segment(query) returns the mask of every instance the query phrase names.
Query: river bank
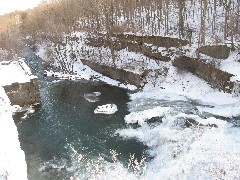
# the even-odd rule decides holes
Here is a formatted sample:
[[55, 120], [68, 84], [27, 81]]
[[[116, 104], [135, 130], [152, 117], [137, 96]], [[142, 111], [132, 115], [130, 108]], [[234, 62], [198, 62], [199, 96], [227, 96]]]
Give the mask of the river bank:
[[[147, 153], [154, 158], [144, 168], [144, 173], [140, 174], [142, 179], [155, 179], [160, 177], [164, 179], [171, 178], [202, 178], [206, 179], [217, 178], [229, 178], [238, 179], [240, 173], [238, 169], [239, 163], [234, 159], [239, 159], [239, 140], [236, 138], [239, 134], [239, 125], [240, 105], [239, 97], [234, 97], [232, 94], [223, 92], [212, 88], [208, 83], [189, 72], [180, 71], [172, 65], [172, 61], [166, 62], [157, 62], [138, 53], [130, 52], [125, 49], [115, 52], [117, 58], [115, 62], [117, 67], [133, 67], [132, 71], [141, 71], [142, 65], [146, 69], [151, 70], [149, 74], [146, 78], [146, 84], [141, 90], [130, 95], [130, 101], [128, 105], [129, 114], [124, 117], [126, 124], [134, 124], [137, 122], [140, 126], [120, 129], [116, 130], [115, 134], [127, 140], [132, 139], [139, 141], [148, 146]], [[87, 57], [91, 61], [97, 60], [105, 64], [111, 64], [113, 61], [109, 55], [111, 51], [106, 47], [94, 48], [89, 46], [82, 41], [70, 41], [71, 46], [61, 47], [54, 62], [54, 65], [61, 67], [60, 61], [66, 62], [65, 67], [70, 67], [68, 71], [78, 74], [84, 74], [92, 76], [95, 72], [91, 70], [88, 66], [83, 65], [80, 59]], [[226, 66], [232, 62], [237, 62], [236, 52], [230, 55], [231, 60], [222, 61]], [[98, 172], [95, 177], [111, 177], [112, 173]], [[48, 59], [44, 54], [44, 48], [43, 45], [39, 54], [42, 58]], [[140, 177], [128, 172], [129, 177], [133, 179], [137, 179]], [[114, 168], [113, 172], [119, 171], [118, 167]], [[85, 54], [79, 51], [83, 47]], [[90, 52], [95, 52], [94, 57]], [[71, 53], [75, 55], [73, 60]], [[125, 66], [130, 63], [132, 66]], [[194, 53], [190, 51], [189, 54]]]
[[0, 145], [1, 143], [0, 152], [0, 180], [14, 179], [18, 179], [27, 180], [27, 168], [24, 151], [21, 148], [20, 143], [18, 137], [18, 131], [13, 119], [12, 116], [20, 107], [15, 104], [12, 104], [4, 88], [8, 85], [19, 82], [23, 84], [30, 81], [33, 77], [26, 75], [22, 68], [19, 65], [17, 61], [9, 63], [7, 62], [1, 62], [0, 67], [1, 80], [0, 81]]

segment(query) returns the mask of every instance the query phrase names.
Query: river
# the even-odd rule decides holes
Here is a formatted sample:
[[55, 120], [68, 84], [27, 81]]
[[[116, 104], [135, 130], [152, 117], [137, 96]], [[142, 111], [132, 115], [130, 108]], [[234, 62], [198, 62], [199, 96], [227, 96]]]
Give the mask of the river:
[[[35, 113], [29, 115], [26, 119], [22, 120], [22, 114], [17, 114], [14, 118], [18, 129], [21, 146], [25, 153], [28, 169], [28, 177], [30, 180], [49, 179], [68, 179], [74, 174], [76, 170], [84, 171], [83, 164], [79, 164], [79, 167], [73, 167], [72, 161], [74, 150], [83, 155], [89, 160], [96, 160], [101, 156], [107, 161], [112, 162], [113, 153], [118, 152], [118, 160], [127, 166], [128, 160], [131, 154], [135, 154], [135, 157], [140, 159], [145, 154], [146, 146], [136, 140], [132, 139], [126, 140], [114, 134], [116, 130], [126, 128], [127, 126], [124, 121], [124, 116], [128, 114], [127, 104], [129, 101], [128, 91], [124, 89], [108, 85], [104, 83], [83, 80], [73, 81], [66, 80], [56, 81], [52, 78], [47, 77], [43, 77], [43, 70], [41, 59], [31, 53], [26, 53], [25, 57], [34, 74], [38, 76], [40, 80], [40, 87], [42, 104], [34, 107]], [[111, 115], [99, 114], [95, 114], [94, 109], [101, 104], [113, 103], [117, 105], [118, 109], [116, 113]], [[92, 99], [97, 102], [90, 102], [85, 97], [90, 94]], [[101, 96], [94, 97], [92, 92], [100, 92]], [[69, 171], [70, 168], [76, 169], [73, 172]], [[81, 166], [81, 170], [78, 169]]]
[[[82, 80], [76, 81], [63, 80], [58, 82], [51, 78], [43, 77], [43, 67], [40, 59], [28, 51], [25, 55], [27, 62], [31, 67], [33, 71], [40, 79], [42, 104], [35, 107], [35, 112], [23, 120], [21, 114], [17, 114], [14, 118], [18, 129], [21, 146], [25, 153], [28, 167], [28, 180], [77, 179], [202, 179], [223, 179], [227, 178], [236, 179], [240, 178], [240, 143], [238, 138], [240, 134], [239, 127], [240, 117], [226, 118], [212, 114], [214, 106], [205, 105], [188, 98], [173, 99], [171, 93], [156, 99], [147, 95], [141, 97], [141, 92], [134, 92], [100, 82]], [[117, 105], [118, 111], [113, 115], [94, 114], [94, 110], [97, 106], [112, 102]], [[147, 123], [143, 123], [142, 126], [125, 124], [124, 118], [131, 113], [129, 117], [130, 121], [136, 120], [140, 122], [141, 118], [153, 114], [158, 110], [165, 110], [161, 116], [153, 116]], [[94, 98], [93, 92], [101, 92], [100, 96]], [[225, 106], [238, 107], [239, 103]], [[91, 103], [86, 97], [93, 98]], [[208, 112], [200, 111], [207, 108]]]

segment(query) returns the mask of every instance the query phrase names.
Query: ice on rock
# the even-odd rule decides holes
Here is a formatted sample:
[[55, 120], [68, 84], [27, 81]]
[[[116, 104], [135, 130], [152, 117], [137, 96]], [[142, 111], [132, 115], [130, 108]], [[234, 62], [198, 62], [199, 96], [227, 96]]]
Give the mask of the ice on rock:
[[50, 71], [44, 70], [44, 76], [51, 77], [51, 76], [62, 80], [79, 80], [83, 79], [88, 80], [90, 79], [90, 76], [89, 75], [81, 74], [74, 75], [70, 74], [63, 73], [59, 72], [55, 72], [51, 70]]
[[0, 86], [2, 86], [11, 85], [11, 84], [16, 82], [21, 83], [30, 82], [31, 79], [38, 78], [35, 76], [33, 76], [30, 69], [24, 61], [23, 59], [19, 59], [21, 60], [9, 62], [6, 64], [3, 62], [0, 63]]
[[165, 107], [157, 106], [159, 107], [155, 107], [155, 108], [142, 111], [137, 112], [133, 112], [128, 115], [126, 115], [124, 119], [125, 119], [126, 123], [137, 123], [141, 125], [146, 121], [149, 119], [153, 118], [154, 117], [160, 117], [164, 116], [165, 112], [168, 112], [170, 109], [170, 107]]
[[98, 106], [94, 111], [95, 114], [114, 114], [117, 110], [118, 112], [117, 106], [114, 104], [105, 104], [107, 105]]
[[93, 92], [96, 96], [100, 96], [101, 94], [101, 92]]

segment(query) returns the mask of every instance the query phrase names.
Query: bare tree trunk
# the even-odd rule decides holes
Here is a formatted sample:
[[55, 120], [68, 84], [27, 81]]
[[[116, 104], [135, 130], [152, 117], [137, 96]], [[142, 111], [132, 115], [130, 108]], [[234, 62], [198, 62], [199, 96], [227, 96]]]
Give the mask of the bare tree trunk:
[[224, 40], [226, 40], [228, 35], [228, 25], [229, 13], [231, 4], [231, 0], [227, 1], [229, 0], [225, 0], [224, 4], [225, 10], [225, 17], [224, 32]]
[[159, 34], [161, 34], [161, 30], [162, 16], [162, 0], [159, 0], [159, 2], [158, 7], [159, 5], [158, 10], [158, 22]]
[[205, 45], [205, 32], [206, 28], [205, 25], [206, 27], [205, 23], [206, 15], [207, 4], [207, 0], [202, 0], [201, 3], [201, 28], [200, 33], [201, 31], [201, 35], [200, 39], [201, 37], [200, 43], [204, 45]]
[[213, 9], [214, 7], [213, 16], [212, 27], [212, 31], [213, 35], [215, 35], [216, 27], [216, 20], [217, 8], [216, 10], [217, 6], [217, 3], [216, 5], [217, 1], [218, 0], [214, 0], [214, 5]]
[[179, 19], [179, 38], [183, 38], [184, 34], [184, 14], [183, 12], [185, 4], [185, 0], [178, 0], [179, 14], [178, 13]]
[[165, 0], [166, 5], [165, 18], [165, 35], [168, 35], [169, 31], [169, 25], [168, 27], [169, 20], [169, 16], [168, 18], [169, 14], [169, 0]]
[[236, 30], [237, 34], [240, 34], [239, 22], [240, 20], [240, 0], [238, 0], [237, 3], [237, 13], [236, 17], [237, 15], [236, 22], [236, 27], [237, 29]]

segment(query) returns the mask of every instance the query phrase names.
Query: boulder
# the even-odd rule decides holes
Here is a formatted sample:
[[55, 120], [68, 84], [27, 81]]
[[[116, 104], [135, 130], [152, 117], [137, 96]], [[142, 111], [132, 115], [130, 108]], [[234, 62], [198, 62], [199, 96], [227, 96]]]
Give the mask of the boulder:
[[234, 76], [234, 75], [227, 72], [221, 70], [217, 68], [212, 65], [207, 63], [203, 60], [195, 58], [193, 58], [185, 56], [181, 56], [181, 57], [176, 58], [173, 63], [173, 66], [177, 67], [180, 70], [186, 71], [190, 72], [206, 81], [207, 82], [214, 88], [216, 88], [225, 92], [231, 93], [234, 87], [234, 83], [232, 82], [231, 81], [231, 77]]
[[225, 45], [208, 45], [200, 47], [197, 51], [200, 53], [204, 54], [213, 58], [220, 59], [227, 59], [229, 56], [230, 52], [230, 48]]

